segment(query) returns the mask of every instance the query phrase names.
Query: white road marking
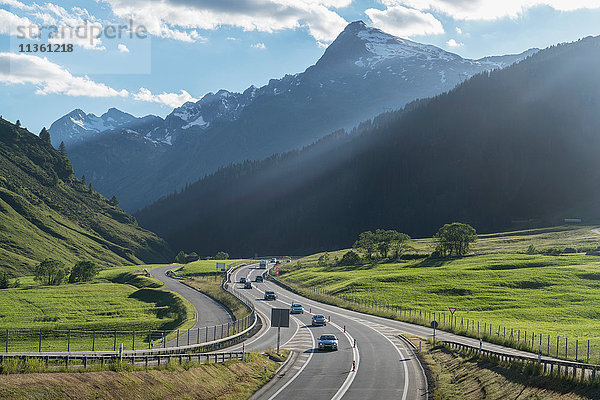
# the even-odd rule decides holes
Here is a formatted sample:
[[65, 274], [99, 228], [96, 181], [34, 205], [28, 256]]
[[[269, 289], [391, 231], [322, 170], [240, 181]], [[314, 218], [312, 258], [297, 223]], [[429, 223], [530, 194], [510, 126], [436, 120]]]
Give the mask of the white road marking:
[[[272, 400], [277, 396], [299, 376], [303, 371], [309, 363], [312, 358], [313, 354], [312, 351], [309, 355], [308, 359], [306, 361], [298, 371], [291, 377], [276, 393], [271, 396], [268, 400]], [[310, 335], [311, 333], [312, 345], [314, 349], [315, 343], [314, 336], [310, 330], [309, 331]]]

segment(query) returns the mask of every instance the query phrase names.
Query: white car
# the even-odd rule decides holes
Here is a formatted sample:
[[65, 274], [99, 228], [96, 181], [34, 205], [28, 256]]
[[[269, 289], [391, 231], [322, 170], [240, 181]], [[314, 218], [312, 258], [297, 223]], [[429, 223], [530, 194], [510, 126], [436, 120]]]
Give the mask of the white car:
[[292, 303], [290, 313], [293, 314], [303, 314], [303, 307], [301, 304], [297, 303]]
[[330, 350], [337, 351], [338, 349], [338, 340], [336, 336], [332, 334], [324, 334], [322, 335], [321, 335], [318, 341], [318, 349], [321, 350]]

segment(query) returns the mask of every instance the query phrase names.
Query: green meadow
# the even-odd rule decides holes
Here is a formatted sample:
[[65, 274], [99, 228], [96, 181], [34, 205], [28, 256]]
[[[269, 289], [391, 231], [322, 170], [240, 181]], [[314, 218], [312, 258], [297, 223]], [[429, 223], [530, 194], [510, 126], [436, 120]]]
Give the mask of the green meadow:
[[[39, 351], [41, 334], [41, 351], [92, 350], [113, 350], [115, 344], [124, 343], [125, 349], [148, 347], [148, 330], [161, 330], [185, 329], [193, 324], [195, 311], [189, 303], [177, 294], [162, 289], [159, 281], [146, 275], [144, 269], [149, 270], [155, 266], [136, 266], [109, 268], [102, 270], [96, 279], [90, 283], [68, 284], [57, 286], [38, 286], [32, 277], [20, 277], [21, 287], [0, 290], [0, 352], [6, 351], [6, 339], [8, 330], [8, 351]], [[151, 338], [157, 342], [162, 335], [155, 332]], [[137, 331], [135, 340], [132, 331]]]
[[[592, 232], [590, 227], [563, 227], [557, 228], [481, 236], [474, 247], [472, 254], [462, 258], [436, 259], [423, 257], [411, 260], [383, 261], [354, 266], [318, 265], [319, 254], [307, 257], [282, 267], [280, 279], [285, 283], [307, 292], [314, 288], [350, 303], [385, 305], [394, 310], [408, 308], [423, 313], [435, 313], [436, 319], [449, 321], [449, 307], [455, 307], [459, 330], [466, 329], [466, 319], [480, 323], [480, 333], [491, 324], [495, 335], [501, 329], [499, 340], [523, 340], [527, 330], [530, 347], [536, 348], [541, 334], [543, 348], [546, 353], [550, 336], [550, 354], [555, 355], [558, 335], [560, 356], [564, 351], [566, 337], [570, 357], [574, 357], [575, 345], [578, 340], [578, 359], [587, 358], [587, 340], [591, 340], [591, 359], [598, 361], [600, 348], [600, 257], [576, 253], [571, 253], [572, 249], [595, 248], [600, 245], [600, 236]], [[568, 251], [557, 255], [525, 254], [531, 244], [541, 251], [552, 247]], [[422, 253], [431, 248], [431, 240], [421, 240], [412, 243], [415, 252]], [[330, 259], [342, 256], [347, 250], [330, 253]], [[404, 318], [396, 312], [393, 317]], [[470, 322], [470, 330], [477, 326]], [[532, 332], [535, 342], [531, 343]]]

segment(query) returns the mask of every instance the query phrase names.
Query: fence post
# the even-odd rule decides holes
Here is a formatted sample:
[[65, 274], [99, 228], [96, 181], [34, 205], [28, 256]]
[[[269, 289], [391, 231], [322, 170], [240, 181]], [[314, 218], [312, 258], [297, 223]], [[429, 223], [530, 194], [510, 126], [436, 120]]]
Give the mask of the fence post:
[[588, 338], [587, 343], [587, 354], [586, 363], [589, 364], [590, 352], [590, 341]]
[[178, 328], [177, 330], [177, 334], [176, 343], [176, 347], [179, 347], [179, 334], [180, 332]]
[[559, 337], [557, 334], [557, 339], [556, 354], [556, 358], [560, 357], [559, 356]]
[[39, 341], [38, 352], [41, 352], [42, 344], [42, 330], [40, 327], [39, 336]]
[[198, 326], [197, 331], [197, 343], [195, 344], [199, 344], [200, 343], [199, 341], [200, 329]]
[[114, 342], [113, 351], [116, 351], [117, 336], [117, 332], [115, 329], [114, 334]]
[[569, 358], [568, 357], [568, 339], [569, 338], [565, 337], [565, 359]]
[[205, 337], [205, 342], [208, 342], [208, 329], [209, 329], [207, 325], [205, 328], [205, 333], [206, 339]]
[[70, 352], [70, 346], [71, 334], [71, 330], [68, 330], [68, 345], [67, 352]]
[[[166, 348], [166, 341], [165, 336], [165, 332], [163, 329], [162, 333], [163, 347], [164, 348]], [[159, 361], [159, 366], [160, 364], [160, 363]], [[160, 361], [160, 359], [158, 360]]]
[[577, 363], [578, 359], [578, 339], [576, 339], [576, 345], [575, 360]]
[[135, 330], [133, 330], [132, 333], [132, 350], [136, 351], [135, 350]]
[[189, 347], [190, 343], [190, 329], [188, 329], [187, 334], [187, 344]]
[[5, 348], [5, 352], [8, 353], [9, 343], [9, 329], [6, 329], [6, 335]]
[[92, 348], [93, 353], [95, 350], [95, 343], [96, 331], [93, 331], [93, 335]]
[[151, 336], [151, 330], [149, 330], [148, 333], [148, 349], [151, 349], [151, 345], [152, 341]]

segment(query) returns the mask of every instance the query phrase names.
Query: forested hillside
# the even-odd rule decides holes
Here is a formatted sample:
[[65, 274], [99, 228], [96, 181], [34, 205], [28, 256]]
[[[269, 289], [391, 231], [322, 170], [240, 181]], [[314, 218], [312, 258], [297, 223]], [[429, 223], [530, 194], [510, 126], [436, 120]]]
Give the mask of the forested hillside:
[[259, 163], [245, 163], [227, 168], [195, 184], [181, 194], [164, 199], [138, 213], [141, 224], [164, 236], [175, 248], [210, 253], [225, 248], [237, 255], [260, 253], [302, 253], [350, 245], [360, 231], [377, 228], [393, 228], [416, 236], [433, 234], [440, 225], [453, 221], [469, 222], [481, 232], [511, 227], [516, 220], [550, 221], [567, 217], [592, 218], [599, 216], [600, 138], [600, 38], [587, 38], [577, 42], [548, 48], [511, 67], [478, 75], [448, 93], [417, 105], [412, 110], [389, 114], [350, 136], [340, 135], [303, 151], [275, 157]]
[[26, 273], [41, 260], [50, 257], [72, 264], [79, 260], [91, 260], [103, 265], [119, 265], [136, 263], [166, 261], [171, 254], [166, 243], [152, 233], [139, 228], [135, 219], [120, 209], [114, 200], [110, 201], [74, 177], [72, 167], [66, 155], [52, 148], [47, 132], [39, 137], [0, 118], [0, 269], [9, 272], [12, 276]]

